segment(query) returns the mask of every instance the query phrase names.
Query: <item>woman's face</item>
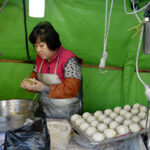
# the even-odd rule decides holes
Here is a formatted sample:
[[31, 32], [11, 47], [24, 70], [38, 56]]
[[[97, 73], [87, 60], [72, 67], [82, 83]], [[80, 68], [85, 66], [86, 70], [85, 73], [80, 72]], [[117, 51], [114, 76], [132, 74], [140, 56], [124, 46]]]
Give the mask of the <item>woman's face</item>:
[[49, 61], [57, 54], [57, 50], [53, 51], [52, 50], [48, 48], [47, 44], [45, 42], [37, 41], [34, 45], [34, 47], [36, 51], [41, 58], [42, 59], [47, 59]]

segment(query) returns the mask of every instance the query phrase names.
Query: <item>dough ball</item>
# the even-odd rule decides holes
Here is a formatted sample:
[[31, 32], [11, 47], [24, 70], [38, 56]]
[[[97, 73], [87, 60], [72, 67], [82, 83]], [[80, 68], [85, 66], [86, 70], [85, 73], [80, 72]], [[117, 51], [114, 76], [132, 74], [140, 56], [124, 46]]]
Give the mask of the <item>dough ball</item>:
[[140, 112], [146, 112], [147, 110], [148, 109], [144, 106], [140, 106]]
[[98, 118], [98, 116], [102, 114], [102, 111], [97, 111], [94, 113], [94, 117]]
[[106, 129], [108, 128], [106, 124], [102, 123], [99, 123], [97, 127], [97, 129], [101, 132], [102, 132]]
[[140, 112], [138, 115], [138, 116], [141, 120], [146, 118], [146, 113], [144, 112]]
[[96, 117], [90, 116], [87, 118], [87, 122], [89, 122], [89, 123], [97, 119], [94, 118]]
[[111, 139], [109, 138], [114, 138], [116, 135], [116, 131], [112, 129], [106, 129], [105, 128], [104, 133], [106, 137], [106, 138]]
[[121, 124], [124, 120], [124, 117], [122, 116], [117, 116], [115, 119], [115, 121]]
[[79, 118], [81, 118], [81, 116], [77, 114], [75, 114], [71, 116], [71, 121], [74, 122]]
[[111, 112], [113, 113], [110, 113], [110, 118], [113, 119], [117, 117], [119, 115], [115, 112]]
[[115, 113], [121, 113], [119, 112], [123, 109], [122, 108], [118, 106], [119, 107], [115, 107], [114, 110]]
[[82, 114], [82, 116], [85, 120], [86, 119], [90, 116], [93, 116], [90, 114], [92, 113], [86, 112]]
[[109, 116], [112, 111], [111, 109], [106, 109], [104, 112], [105, 115]]
[[131, 110], [131, 106], [129, 105], [125, 105], [124, 108], [124, 110], [129, 111]]
[[[140, 121], [140, 126], [145, 129], [146, 127], [146, 119]], [[150, 125], [149, 121], [149, 119], [147, 123], [147, 128], [149, 128], [149, 123]]]
[[88, 127], [86, 131], [86, 133], [88, 136], [92, 136], [95, 132], [97, 132], [96, 128], [94, 127]]
[[137, 109], [141, 106], [139, 105], [141, 104], [137, 103], [133, 105], [133, 108]]
[[123, 125], [119, 125], [116, 129], [116, 131], [117, 131], [119, 135], [123, 135], [129, 133], [129, 130], [127, 126]]
[[112, 119], [108, 117], [106, 118], [105, 118], [103, 122], [108, 125], [109, 124], [111, 124], [109, 123], [113, 120]]
[[127, 119], [125, 121], [124, 119], [123, 125], [129, 126], [132, 122], [131, 120]]
[[98, 120], [101, 122], [105, 121], [104, 120], [107, 116], [104, 114], [102, 114], [98, 116]]
[[100, 142], [105, 140], [105, 135], [103, 133], [97, 132], [93, 134], [92, 139], [96, 142]]
[[120, 112], [120, 115], [123, 116], [124, 116], [125, 113], [129, 113], [125, 110], [123, 108]]
[[76, 125], [79, 126], [80, 126], [81, 122], [82, 123], [86, 121], [82, 118], [78, 118], [75, 122]]
[[137, 115], [139, 112], [139, 110], [135, 108], [134, 107], [131, 111], [131, 112], [133, 115]]
[[80, 128], [83, 132], [84, 131], [89, 127], [89, 124], [85, 122], [84, 122], [80, 124]]
[[116, 129], [117, 126], [119, 126], [119, 123], [115, 121], [112, 121], [109, 126], [111, 129]]
[[140, 118], [137, 116], [132, 116], [132, 121], [135, 123], [139, 123], [140, 122]]
[[124, 116], [126, 119], [130, 119], [132, 117], [132, 113], [128, 112], [124, 114]]
[[94, 127], [95, 127], [100, 123], [96, 120], [92, 120], [94, 121], [90, 122], [90, 125]]
[[129, 125], [129, 128], [131, 132], [136, 133], [140, 131], [141, 129], [141, 128], [138, 124], [134, 123], [133, 123]]

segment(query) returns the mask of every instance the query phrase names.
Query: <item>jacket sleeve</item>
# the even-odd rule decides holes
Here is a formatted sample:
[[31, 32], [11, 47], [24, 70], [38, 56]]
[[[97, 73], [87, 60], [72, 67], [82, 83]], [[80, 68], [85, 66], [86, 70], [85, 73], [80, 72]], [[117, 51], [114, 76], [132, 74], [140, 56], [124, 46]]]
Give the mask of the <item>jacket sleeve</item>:
[[37, 73], [33, 71], [30, 75], [30, 78], [37, 78]]
[[57, 99], [62, 98], [71, 98], [77, 96], [78, 92], [79, 92], [81, 84], [81, 80], [73, 78], [66, 78], [63, 83], [63, 84], [50, 85], [50, 92], [48, 96], [51, 98], [59, 98]]
[[63, 83], [61, 84], [54, 85], [50, 85], [50, 92], [48, 96], [52, 98], [69, 98], [76, 97], [78, 95], [81, 85], [81, 66], [79, 60], [75, 57], [73, 57], [69, 59], [66, 63], [64, 67], [64, 78], [65, 78]]

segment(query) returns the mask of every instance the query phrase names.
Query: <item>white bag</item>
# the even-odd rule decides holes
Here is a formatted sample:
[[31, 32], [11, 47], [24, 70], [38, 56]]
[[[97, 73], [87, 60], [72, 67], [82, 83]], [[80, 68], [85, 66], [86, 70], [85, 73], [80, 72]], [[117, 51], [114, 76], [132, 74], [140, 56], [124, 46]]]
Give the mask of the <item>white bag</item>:
[[69, 143], [71, 136], [71, 126], [69, 122], [67, 120], [63, 119], [47, 119], [47, 126], [50, 134], [51, 150], [64, 150], [68, 147], [67, 146]]

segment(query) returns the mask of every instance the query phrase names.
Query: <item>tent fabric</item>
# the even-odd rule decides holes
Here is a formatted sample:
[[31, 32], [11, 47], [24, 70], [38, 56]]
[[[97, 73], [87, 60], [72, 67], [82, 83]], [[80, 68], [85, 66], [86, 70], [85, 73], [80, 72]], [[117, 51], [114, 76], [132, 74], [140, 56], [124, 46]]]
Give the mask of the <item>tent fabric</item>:
[[31, 99], [33, 98], [35, 94], [34, 93], [30, 93], [25, 90], [21, 88], [20, 89], [20, 84], [24, 78], [30, 77], [29, 76], [32, 70], [33, 66], [29, 64], [16, 63], [2, 62], [0, 64], [0, 97], [1, 100], [8, 99]]
[[[82, 69], [83, 79], [83, 91], [84, 95], [83, 100], [83, 111], [86, 111], [93, 112], [97, 110], [103, 110], [107, 108], [112, 108], [112, 109], [117, 106], [123, 106], [126, 104], [135, 104], [133, 103], [138, 102], [141, 104], [145, 105], [147, 104], [147, 100], [144, 94], [144, 89], [143, 87], [137, 78], [136, 73], [131, 74], [132, 77], [130, 81], [127, 81], [123, 78], [126, 78], [122, 71], [107, 70], [109, 71], [105, 74], [101, 74], [99, 69], [91, 68], [87, 68], [83, 67]], [[28, 77], [33, 67], [33, 64], [13, 63], [5, 62], [1, 62], [0, 65], [1, 70], [0, 75], [1, 79], [0, 80], [0, 98], [1, 100], [8, 99], [27, 99], [31, 100], [35, 97], [35, 93], [30, 93], [20, 87], [20, 84], [23, 79]], [[142, 78], [147, 79], [144, 81], [149, 82], [149, 77], [150, 75], [146, 73], [142, 73]]]
[[[84, 111], [94, 111], [98, 109], [112, 108], [118, 105], [122, 106], [126, 104], [133, 104], [136, 102], [146, 105], [147, 103], [147, 99], [144, 93], [145, 89], [138, 79], [135, 70], [135, 64], [136, 56], [139, 40], [139, 34], [131, 41], [131, 37], [136, 31], [127, 32], [127, 29], [136, 25], [139, 23], [135, 16], [136, 15], [127, 15], [124, 10], [124, 2], [119, 0], [115, 0], [112, 13], [109, 36], [108, 35], [107, 47], [108, 57], [106, 61], [106, 66], [122, 67], [123, 69], [119, 71], [117, 70], [109, 70], [104, 74], [100, 73], [99, 69], [95, 68], [83, 68], [82, 70], [84, 81]], [[64, 47], [72, 51], [84, 60], [84, 64], [94, 65], [98, 65], [103, 52], [105, 18], [105, 0], [54, 0], [46, 0], [45, 18], [31, 18], [28, 14], [28, 1], [26, 1], [27, 28], [28, 36], [35, 25], [41, 21], [50, 21], [60, 35], [60, 38]], [[0, 50], [1, 54], [0, 59], [28, 60], [26, 52], [23, 7], [22, 1], [14, 0], [9, 0], [0, 15]], [[10, 99], [15, 98], [32, 99], [34, 95], [33, 93], [29, 93], [20, 88], [20, 83], [24, 77], [28, 77], [32, 69], [32, 64], [25, 64], [0, 62], [0, 99]], [[139, 63], [139, 69], [150, 69], [149, 61], [150, 59], [150, 55], [144, 55], [140, 50]], [[32, 45], [28, 41], [31, 60], [35, 60], [36, 53]], [[149, 77], [149, 73], [140, 73], [144, 81], [148, 84], [150, 83]], [[140, 3], [140, 7], [143, 7], [148, 2], [147, 0]], [[127, 1], [127, 7], [128, 11], [132, 11], [130, 7], [130, 1]], [[143, 21], [143, 11], [138, 14]], [[109, 7], [110, 9], [110, 2]]]

